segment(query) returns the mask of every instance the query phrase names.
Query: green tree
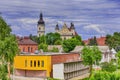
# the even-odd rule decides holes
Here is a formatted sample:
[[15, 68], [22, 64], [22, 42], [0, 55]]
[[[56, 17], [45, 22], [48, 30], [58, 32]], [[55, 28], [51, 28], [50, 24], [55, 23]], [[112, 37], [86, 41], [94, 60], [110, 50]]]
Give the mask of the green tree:
[[[110, 49], [114, 48], [114, 49], [117, 49], [117, 47], [119, 47], [120, 46], [120, 32], [115, 32], [113, 35], [109, 35], [110, 34], [106, 35], [106, 40], [105, 43], [109, 46]], [[117, 50], [116, 51], [117, 51]], [[119, 50], [118, 51], [119, 51]]]
[[78, 39], [81, 43], [82, 41], [82, 40], [81, 36], [77, 35], [72, 38], [74, 38]]
[[62, 40], [59, 40], [55, 41], [54, 45], [61, 45], [62, 44]]
[[82, 56], [83, 62], [85, 65], [89, 65], [90, 67], [90, 76], [89, 76], [90, 78], [92, 74], [92, 70], [93, 66], [91, 65], [96, 64], [94, 65], [98, 64], [101, 59], [102, 55], [101, 51], [97, 48], [99, 47], [93, 46], [95, 47], [87, 47], [85, 46], [82, 51]]
[[101, 66], [103, 71], [112, 72], [116, 71], [116, 65], [113, 64], [113, 62], [108, 62], [110, 63], [107, 62], [103, 62], [105, 63], [101, 63]]
[[39, 38], [40, 41], [40, 45], [41, 43], [46, 44], [46, 37], [47, 36], [43, 35], [39, 37], [40, 39]]
[[95, 38], [91, 38], [88, 45], [93, 46], [97, 46], [97, 43], [96, 36], [93, 37]]
[[43, 43], [41, 43], [40, 45], [39, 43], [38, 49], [40, 50], [41, 49], [45, 52], [49, 51], [48, 50], [48, 45]]
[[0, 17], [0, 56], [2, 59], [2, 64], [7, 64], [8, 74], [9, 79], [10, 77], [10, 64], [12, 64], [14, 59], [14, 57], [18, 52], [18, 46], [15, 35], [13, 35], [11, 34], [11, 30], [10, 25], [9, 27], [5, 21], [4, 21], [2, 17]]
[[52, 50], [49, 51], [51, 52], [59, 52], [58, 48], [54, 47], [53, 46]]
[[60, 38], [60, 34], [58, 33], [47, 33], [46, 36], [46, 43], [49, 45], [54, 45], [57, 40], [63, 40]]
[[39, 44], [40, 44], [40, 38], [36, 36], [34, 36], [31, 34], [30, 33], [29, 38]]
[[116, 55], [117, 61], [117, 67], [120, 68], [120, 51], [119, 52], [118, 51]]
[[81, 44], [80, 41], [75, 38], [71, 38], [71, 39], [64, 40], [62, 45], [63, 49], [65, 52], [69, 52], [73, 50], [76, 46], [76, 45], [80, 45]]
[[7, 66], [5, 64], [1, 64], [0, 67], [0, 79], [3, 80], [7, 80], [7, 75], [6, 77], [7, 73]]

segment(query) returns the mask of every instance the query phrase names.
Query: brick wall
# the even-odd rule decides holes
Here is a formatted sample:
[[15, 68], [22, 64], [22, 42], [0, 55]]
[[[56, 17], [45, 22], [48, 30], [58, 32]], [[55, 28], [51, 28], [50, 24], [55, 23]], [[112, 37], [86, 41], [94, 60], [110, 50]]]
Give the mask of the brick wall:
[[65, 53], [67, 54], [63, 54], [53, 55], [51, 57], [51, 66], [52, 70], [51, 68], [51, 74], [50, 72], [52, 78], [53, 76], [53, 64], [63, 63], [67, 62], [71, 62], [80, 60], [80, 54], [76, 53]]
[[46, 71], [37, 71], [39, 70], [35, 71], [33, 70], [30, 70], [26, 71], [26, 76], [29, 77], [46, 77]]
[[56, 55], [52, 55], [51, 60], [52, 64], [56, 64], [60, 63], [71, 62], [80, 60], [80, 55], [77, 53], [70, 53], [66, 54], [62, 54]]
[[24, 70], [16, 69], [14, 73], [16, 76], [20, 76], [31, 77], [46, 77], [47, 72], [46, 71], [34, 70]]
[[[27, 52], [34, 53], [37, 49], [38, 51], [38, 46], [36, 45], [27, 45], [23, 44], [25, 45], [19, 45], [20, 52]], [[29, 46], [29, 50], [28, 52], [28, 48]]]
[[14, 72], [15, 75], [18, 76], [25, 76], [25, 70], [15, 69]]

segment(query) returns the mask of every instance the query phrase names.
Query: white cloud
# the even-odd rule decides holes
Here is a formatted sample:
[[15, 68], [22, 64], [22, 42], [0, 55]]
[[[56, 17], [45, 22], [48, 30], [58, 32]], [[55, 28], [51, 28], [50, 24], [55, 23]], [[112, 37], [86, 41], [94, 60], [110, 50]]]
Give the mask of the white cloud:
[[106, 33], [104, 31], [100, 29], [100, 25], [95, 24], [91, 24], [84, 27], [85, 30], [94, 30], [99, 33]]
[[[83, 36], [86, 34], [84, 30], [82, 29], [84, 29], [90, 32], [96, 31], [97, 33], [97, 35], [106, 33], [112, 33], [116, 31], [120, 31], [119, 24], [120, 26], [120, 13], [119, 2], [115, 2], [110, 0], [69, 0], [69, 2], [66, 0], [29, 0], [29, 2], [28, 4], [28, 0], [10, 0], [12, 1], [6, 0], [0, 0], [0, 12], [4, 13], [2, 14], [6, 19], [9, 24], [12, 25], [13, 31], [15, 31], [16, 35], [18, 33], [24, 34], [24, 33], [28, 34], [33, 33], [31, 34], [36, 34], [37, 22], [39, 18], [39, 13], [41, 10], [44, 14], [44, 18], [46, 25], [46, 32], [54, 31], [54, 28], [57, 22], [61, 27], [65, 21], [68, 25], [69, 27], [70, 23], [70, 22], [74, 22], [78, 34], [83, 34]], [[96, 33], [93, 33], [89, 35], [96, 35]], [[21, 32], [21, 28], [22, 30], [24, 32]], [[98, 24], [100, 25], [95, 25]], [[93, 24], [90, 24], [91, 23]], [[86, 25], [88, 26], [85, 26]]]
[[37, 23], [38, 19], [30, 18], [22, 18], [20, 19], [15, 19], [19, 22], [21, 22], [25, 24], [25, 23], [28, 24], [33, 24]]

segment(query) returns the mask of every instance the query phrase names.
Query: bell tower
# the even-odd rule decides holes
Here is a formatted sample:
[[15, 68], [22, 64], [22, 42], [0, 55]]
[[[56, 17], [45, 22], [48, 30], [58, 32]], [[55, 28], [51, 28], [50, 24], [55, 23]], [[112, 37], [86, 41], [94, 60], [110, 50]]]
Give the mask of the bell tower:
[[45, 35], [45, 22], [44, 22], [42, 13], [40, 13], [40, 15], [37, 26], [37, 36], [39, 37], [43, 35]]

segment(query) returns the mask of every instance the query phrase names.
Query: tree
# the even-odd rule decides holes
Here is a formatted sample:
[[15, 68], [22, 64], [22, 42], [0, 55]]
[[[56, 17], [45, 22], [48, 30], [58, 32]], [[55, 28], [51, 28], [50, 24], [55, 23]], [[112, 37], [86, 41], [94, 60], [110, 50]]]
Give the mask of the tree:
[[72, 38], [74, 38], [78, 39], [81, 43], [82, 41], [82, 40], [81, 36], [77, 35]]
[[117, 59], [117, 65], [119, 69], [120, 67], [120, 51], [119, 52], [118, 51], [116, 55]]
[[15, 35], [11, 34], [11, 30], [12, 31], [10, 27], [10, 25], [9, 27], [5, 21], [4, 21], [2, 17], [0, 17], [0, 56], [2, 59], [2, 64], [7, 64], [8, 77], [10, 78], [10, 64], [12, 64], [14, 59], [14, 57], [18, 52], [18, 46]]
[[39, 43], [38, 49], [40, 50], [41, 49], [45, 52], [49, 51], [48, 50], [48, 45], [43, 43], [41, 43], [40, 45]]
[[71, 39], [64, 40], [62, 45], [63, 49], [65, 52], [69, 52], [73, 50], [76, 46], [76, 45], [80, 45], [81, 44], [80, 41], [75, 38], [71, 38]]
[[107, 63], [109, 62], [105, 62], [101, 64], [102, 69], [103, 71], [112, 72], [116, 71], [116, 65], [113, 64], [113, 62], [111, 62]]
[[[113, 35], [109, 35], [110, 34], [106, 35], [106, 41], [105, 42], [109, 46], [110, 49], [114, 48], [114, 49], [118, 49], [119, 46], [120, 46], [120, 32], [115, 32]], [[117, 51], [117, 50], [116, 51]], [[119, 50], [118, 51], [119, 51]]]
[[29, 38], [39, 44], [40, 44], [40, 38], [36, 36], [34, 36], [31, 34], [30, 33]]
[[61, 45], [62, 43], [62, 41], [60, 40], [56, 40], [58, 41], [55, 41], [54, 45]]
[[54, 47], [53, 46], [52, 50], [49, 51], [51, 52], [59, 52], [58, 48]]
[[40, 43], [41, 45], [41, 43], [46, 44], [46, 37], [47, 36], [43, 35], [39, 37]]
[[46, 38], [46, 43], [49, 45], [54, 45], [57, 40], [63, 40], [60, 38], [60, 34], [58, 33], [47, 33]]
[[7, 75], [6, 77], [7, 73], [7, 66], [5, 64], [1, 64], [3, 65], [0, 65], [0, 79], [3, 80], [7, 80]]
[[89, 65], [90, 67], [90, 76], [89, 76], [90, 78], [92, 74], [92, 70], [93, 66], [91, 65], [95, 64], [99, 64], [99, 60], [100, 61], [102, 57], [102, 53], [101, 52], [98, 48], [99, 47], [93, 46], [95, 47], [87, 47], [85, 46], [82, 51], [82, 56], [83, 62], [85, 65]]
[[95, 38], [91, 38], [88, 45], [92, 46], [96, 46], [97, 44], [96, 36], [93, 37]]

